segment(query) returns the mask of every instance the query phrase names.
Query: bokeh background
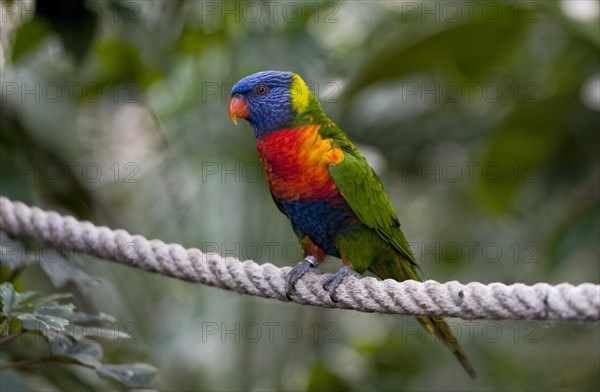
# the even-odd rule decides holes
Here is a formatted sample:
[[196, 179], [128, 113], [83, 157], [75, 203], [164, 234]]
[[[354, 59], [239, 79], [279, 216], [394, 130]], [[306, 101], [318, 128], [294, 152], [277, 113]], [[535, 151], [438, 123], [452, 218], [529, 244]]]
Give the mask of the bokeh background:
[[[236, 2], [208, 1], [63, 1], [59, 2], [1, 1], [0, 59], [2, 84], [0, 115], [1, 195], [112, 227], [229, 256], [292, 267], [301, 256], [288, 222], [272, 204], [249, 124], [233, 125], [227, 114], [228, 92], [238, 79], [264, 69], [290, 70], [301, 74], [330, 117], [350, 136], [379, 174], [426, 276], [441, 281], [598, 283], [600, 274], [600, 133], [599, 1], [517, 1], [505, 2], [379, 1]], [[254, 298], [186, 283], [99, 260], [69, 254], [66, 284], [58, 285], [39, 264], [12, 271], [4, 265], [0, 274], [20, 291], [71, 292], [79, 310], [115, 315], [117, 328], [133, 336], [120, 342], [100, 340], [107, 363], [145, 362], [160, 369], [148, 387], [163, 390], [478, 390], [599, 390], [599, 323], [449, 320], [480, 375], [471, 381], [441, 344], [422, 332], [412, 318], [322, 309]], [[102, 390], [125, 388], [77, 366], [45, 364], [0, 372], [2, 390]], [[2, 346], [2, 362], [40, 357], [46, 348], [15, 342]], [[331, 258], [322, 268], [333, 272], [342, 264]], [[43, 252], [39, 244], [26, 243], [31, 252]]]

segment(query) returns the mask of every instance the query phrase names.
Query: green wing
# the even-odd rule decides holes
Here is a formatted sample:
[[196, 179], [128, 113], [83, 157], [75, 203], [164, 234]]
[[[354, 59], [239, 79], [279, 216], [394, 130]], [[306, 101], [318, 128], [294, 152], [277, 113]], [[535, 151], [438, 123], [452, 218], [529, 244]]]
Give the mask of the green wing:
[[350, 142], [346, 140], [341, 146], [345, 159], [339, 164], [329, 166], [329, 171], [335, 184], [359, 219], [368, 227], [374, 229], [384, 240], [393, 245], [396, 250], [407, 260], [416, 266], [416, 260], [401, 229], [398, 219], [378, 177], [368, 163]]

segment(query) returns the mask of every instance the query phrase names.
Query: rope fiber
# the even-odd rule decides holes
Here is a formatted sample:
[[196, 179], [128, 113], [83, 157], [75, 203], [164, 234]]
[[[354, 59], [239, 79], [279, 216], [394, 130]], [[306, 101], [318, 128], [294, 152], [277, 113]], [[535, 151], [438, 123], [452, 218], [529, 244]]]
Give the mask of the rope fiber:
[[[518, 283], [510, 285], [499, 283], [484, 284], [476, 282], [462, 284], [456, 281], [441, 283], [431, 280], [420, 282], [410, 280], [399, 282], [389, 279], [382, 281], [369, 277], [361, 279], [348, 276], [336, 290], [338, 302], [332, 302], [321, 283], [329, 274], [318, 275], [308, 272], [296, 285], [292, 300], [297, 303], [324, 307], [390, 314], [442, 316], [466, 319], [519, 319], [596, 321], [600, 319], [600, 285], [585, 283], [576, 286], [566, 283], [554, 285], [539, 283], [530, 286]], [[186, 249], [178, 244], [167, 244], [159, 240], [149, 240], [139, 235], [132, 235], [124, 230], [114, 230], [53, 212], [34, 207], [0, 196], [0, 228], [13, 236], [26, 237], [61, 248], [87, 253], [102, 258], [148, 271], [191, 282], [203, 284], [254, 296], [287, 301], [284, 286], [290, 267], [279, 268], [270, 263], [258, 264], [252, 261], [243, 261], [230, 257], [223, 257], [215, 253], [206, 253], [194, 248]], [[5, 258], [6, 246], [1, 246], [0, 261]]]

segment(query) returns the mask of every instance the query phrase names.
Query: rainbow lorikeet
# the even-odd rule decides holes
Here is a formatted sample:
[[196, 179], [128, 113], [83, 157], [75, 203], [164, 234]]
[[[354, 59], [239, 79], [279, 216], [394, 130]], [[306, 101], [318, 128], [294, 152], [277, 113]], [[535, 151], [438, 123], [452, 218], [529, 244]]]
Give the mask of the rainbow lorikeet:
[[[334, 302], [336, 289], [346, 275], [360, 275], [368, 270], [383, 279], [390, 278], [400, 281], [410, 279], [420, 281], [417, 263], [402, 231], [397, 217], [377, 175], [339, 127], [326, 116], [317, 99], [309, 90], [300, 76], [289, 72], [266, 71], [251, 75], [241, 80], [233, 88], [228, 112], [235, 123], [237, 118], [246, 119], [251, 124], [273, 198], [280, 211], [288, 217], [297, 236], [305, 258], [288, 275], [285, 289], [288, 299], [296, 283], [308, 269], [317, 272], [317, 265], [327, 255], [341, 258], [345, 266], [324, 281], [323, 286]], [[418, 321], [428, 331], [433, 333], [446, 344], [472, 378], [477, 374], [445, 321], [441, 317], [419, 316]]]

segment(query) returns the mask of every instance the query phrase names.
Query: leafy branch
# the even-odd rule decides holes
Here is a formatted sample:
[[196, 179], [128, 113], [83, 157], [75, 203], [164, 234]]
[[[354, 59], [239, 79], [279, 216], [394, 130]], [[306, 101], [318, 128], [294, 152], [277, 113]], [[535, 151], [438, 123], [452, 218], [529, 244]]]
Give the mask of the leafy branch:
[[[26, 345], [25, 335], [34, 335], [40, 337], [48, 344], [50, 355], [41, 358], [25, 359], [0, 364], [0, 371], [25, 368], [40, 364], [59, 363], [81, 366], [95, 370], [99, 377], [112, 379], [130, 388], [137, 388], [146, 386], [158, 371], [155, 367], [142, 363], [120, 364], [102, 364], [104, 354], [101, 345], [91, 338], [111, 339], [115, 341], [125, 341], [133, 339], [130, 335], [115, 328], [109, 328], [109, 324], [118, 324], [115, 318], [104, 313], [90, 314], [76, 311], [74, 305], [67, 301], [72, 298], [70, 293], [59, 293], [45, 294], [33, 291], [17, 292], [10, 281], [0, 284], [0, 345], [15, 344]], [[88, 276], [73, 263], [69, 263], [59, 255], [53, 255], [51, 261], [42, 257], [37, 261], [55, 286], [60, 287], [69, 281], [79, 284], [88, 284], [94, 280]], [[0, 232], [1, 245], [0, 261], [13, 273], [32, 263], [33, 255], [23, 249], [22, 244], [15, 242]]]

